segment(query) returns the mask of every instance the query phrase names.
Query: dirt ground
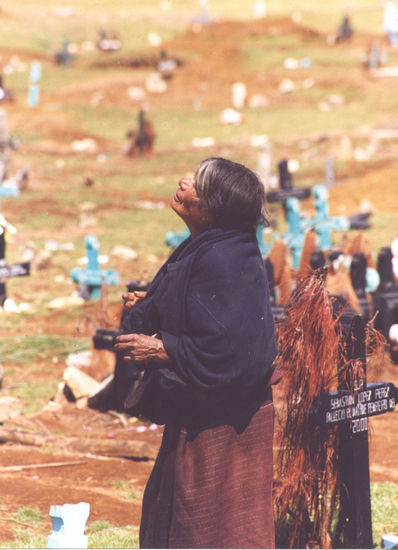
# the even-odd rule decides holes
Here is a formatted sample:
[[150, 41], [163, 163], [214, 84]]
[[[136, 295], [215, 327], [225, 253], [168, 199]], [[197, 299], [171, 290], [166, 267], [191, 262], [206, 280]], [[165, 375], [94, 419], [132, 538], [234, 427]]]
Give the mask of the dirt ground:
[[[80, 408], [79, 402], [57, 404], [51, 402], [43, 410], [33, 415], [21, 416], [3, 423], [5, 427], [11, 427], [44, 435], [57, 435], [62, 440], [71, 436], [84, 439], [120, 441], [119, 456], [80, 452], [70, 449], [59, 450], [53, 442], [39, 447], [14, 443], [4, 443], [0, 445], [0, 488], [1, 500], [0, 541], [12, 540], [14, 528], [19, 526], [11, 517], [21, 506], [37, 507], [48, 520], [45, 525], [51, 531], [51, 523], [48, 515], [51, 504], [90, 502], [90, 521], [105, 520], [114, 525], [139, 525], [142, 493], [154, 463], [154, 457], [161, 441], [163, 427], [110, 412], [104, 413], [84, 407]], [[398, 410], [370, 419], [369, 440], [370, 474], [371, 481], [398, 483], [398, 447], [392, 444], [393, 435], [398, 431]], [[368, 381], [389, 381], [398, 386], [398, 369], [387, 356], [375, 373], [369, 368]], [[86, 371], [98, 377], [112, 371], [114, 360], [112, 352], [95, 351], [95, 360]], [[140, 454], [126, 457], [120, 456], [124, 440], [146, 442], [151, 446], [150, 457]], [[41, 319], [42, 327], [47, 331], [67, 337], [77, 328], [73, 320], [63, 325], [62, 331], [54, 322], [53, 313]], [[275, 386], [274, 396], [277, 412], [281, 409], [283, 398], [283, 387]], [[86, 305], [86, 311], [94, 315], [93, 305]], [[25, 466], [20, 470], [6, 470], [11, 466]], [[114, 315], [116, 319], [118, 310], [115, 306]], [[58, 466], [50, 467], [53, 463], [62, 463]], [[41, 468], [34, 467], [40, 464], [47, 465]], [[42, 526], [40, 534], [50, 534], [44, 532]]]
[[[36, 447], [11, 443], [0, 444], [0, 482], [1, 504], [0, 541], [12, 540], [15, 523], [9, 518], [22, 506], [37, 507], [47, 518], [51, 504], [90, 502], [90, 521], [105, 520], [114, 525], [139, 525], [142, 492], [154, 463], [153, 459], [140, 456], [124, 458], [83, 453], [59, 451], [54, 447]], [[79, 409], [74, 402], [53, 410], [48, 408], [35, 415], [20, 417], [5, 424], [42, 434], [60, 434], [64, 437], [72, 436], [81, 438], [110, 439], [121, 442], [127, 439], [147, 442], [156, 450], [160, 444], [163, 428], [143, 422], [121, 419], [111, 413], [103, 413], [90, 409]], [[371, 481], [398, 483], [398, 448], [391, 442], [398, 429], [398, 412], [389, 413], [370, 419], [369, 443], [370, 455], [370, 473]], [[391, 381], [398, 385], [398, 367], [386, 361], [385, 367], [378, 374], [378, 381]], [[67, 463], [56, 467], [35, 468], [35, 464]], [[19, 471], [1, 471], [10, 466], [30, 466]], [[275, 400], [277, 408], [283, 397], [276, 387]], [[48, 517], [47, 528], [52, 528]], [[117, 489], [122, 483], [124, 490]], [[134, 493], [134, 499], [127, 493]]]
[[[142, 492], [154, 463], [154, 459], [141, 456], [117, 457], [57, 450], [56, 446], [38, 447], [13, 443], [2, 443], [0, 447], [0, 544], [13, 538], [13, 530], [18, 524], [11, 517], [21, 506], [38, 507], [46, 517], [52, 504], [89, 502], [91, 508], [89, 520], [105, 520], [114, 525], [139, 525]], [[325, 37], [320, 37], [310, 29], [298, 27], [288, 19], [270, 23], [256, 22], [243, 26], [237, 23], [222, 24], [207, 28], [208, 40], [204, 40], [191, 31], [168, 45], [182, 51], [186, 45], [197, 54], [196, 64], [186, 64], [176, 76], [167, 99], [170, 105], [191, 104], [198, 87], [217, 74], [220, 85], [204, 95], [208, 104], [221, 104], [236, 79], [236, 38], [266, 32], [277, 34], [296, 32], [326, 45]], [[76, 403], [66, 403], [60, 406], [50, 405], [35, 415], [19, 417], [3, 424], [46, 434], [57, 434], [61, 438], [69, 436], [117, 441], [132, 440], [145, 441], [157, 449], [161, 440], [162, 428], [116, 415], [78, 407]], [[366, 177], [361, 176], [331, 190], [331, 211], [344, 199], [347, 212], [354, 212], [358, 205], [357, 191], [368, 199], [376, 210], [397, 212], [398, 208], [397, 168], [386, 166], [382, 170], [378, 167]], [[398, 411], [370, 419], [370, 472], [372, 481], [389, 481], [398, 483], [398, 446], [391, 443], [393, 435], [398, 432]], [[90, 136], [70, 126], [65, 130], [69, 120], [54, 120], [53, 114], [37, 113], [30, 118], [33, 127], [46, 129], [40, 147], [45, 151], [62, 152], [69, 140]], [[81, 321], [56, 322], [59, 313], [52, 312], [27, 322], [26, 332], [42, 331], [70, 338], [74, 333], [89, 334], [83, 313], [96, 314], [88, 304], [82, 310]], [[77, 96], [90, 93], [102, 88], [106, 102], [114, 104], [123, 100], [114, 81], [95, 82], [91, 91], [87, 84], [57, 92], [52, 99], [56, 101], [73, 102]], [[265, 81], [262, 75], [247, 77], [248, 88], [254, 93], [261, 89], [264, 94], [276, 87], [271, 77]], [[398, 367], [387, 358], [377, 377], [377, 381], [386, 381], [398, 384]], [[97, 352], [95, 373], [99, 377], [112, 370], [113, 356], [106, 352]], [[361, 47], [367, 43], [367, 37], [358, 37], [353, 47]], [[33, 465], [69, 462], [65, 465], [39, 468]], [[224, 46], [218, 50], [218, 55], [211, 55], [216, 41]], [[119, 312], [116, 307], [111, 316], [115, 325]], [[6, 470], [10, 465], [26, 467], [16, 471]], [[11, 215], [17, 211], [17, 206], [12, 204], [8, 207]], [[277, 387], [275, 394], [277, 403], [283, 399]], [[113, 143], [104, 141], [101, 145], [112, 149]], [[48, 518], [47, 532], [41, 534], [50, 534], [51, 522]], [[14, 124], [18, 126], [18, 112], [15, 111]], [[126, 495], [126, 491], [136, 493], [136, 498]], [[152, 101], [161, 103], [165, 99], [160, 97]], [[60, 215], [69, 215], [67, 208]], [[125, 486], [122, 491], [117, 484]], [[389, 200], [384, 199], [388, 192]], [[102, 361], [103, 369], [98, 366]]]

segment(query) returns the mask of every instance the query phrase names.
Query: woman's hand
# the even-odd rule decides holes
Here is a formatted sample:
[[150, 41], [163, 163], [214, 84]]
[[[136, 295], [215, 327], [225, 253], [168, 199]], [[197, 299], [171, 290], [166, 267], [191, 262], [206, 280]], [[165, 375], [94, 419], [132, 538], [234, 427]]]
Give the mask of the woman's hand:
[[166, 362], [170, 361], [169, 357], [163, 346], [163, 342], [159, 339], [155, 337], [142, 334], [125, 334], [117, 337], [116, 340], [117, 342], [114, 347], [116, 351], [122, 352], [125, 359], [133, 359], [139, 362], [149, 360], [157, 362]]
[[146, 296], [147, 292], [145, 291], [136, 291], [132, 292], [127, 292], [122, 295], [122, 297], [124, 301], [124, 305], [127, 309], [131, 309], [133, 307]]

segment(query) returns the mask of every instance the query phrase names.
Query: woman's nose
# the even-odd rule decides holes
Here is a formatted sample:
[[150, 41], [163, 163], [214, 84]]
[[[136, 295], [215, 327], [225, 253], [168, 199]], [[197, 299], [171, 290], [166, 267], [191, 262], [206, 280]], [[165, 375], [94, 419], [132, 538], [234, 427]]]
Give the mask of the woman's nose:
[[185, 178], [183, 178], [179, 180], [178, 184], [181, 189], [186, 189], [189, 185], [189, 179]]

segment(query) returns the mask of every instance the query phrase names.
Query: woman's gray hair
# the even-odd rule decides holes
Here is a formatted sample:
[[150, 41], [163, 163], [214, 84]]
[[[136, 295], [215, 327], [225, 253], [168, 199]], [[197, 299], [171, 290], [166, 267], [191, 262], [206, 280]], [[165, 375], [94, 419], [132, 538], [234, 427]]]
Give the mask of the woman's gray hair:
[[195, 186], [198, 197], [202, 200], [210, 214], [214, 227], [220, 227], [224, 229], [230, 229], [255, 230], [259, 224], [267, 226], [269, 223], [265, 213], [265, 189], [258, 176], [248, 168], [241, 164], [219, 157], [211, 157], [202, 161], [195, 172]]

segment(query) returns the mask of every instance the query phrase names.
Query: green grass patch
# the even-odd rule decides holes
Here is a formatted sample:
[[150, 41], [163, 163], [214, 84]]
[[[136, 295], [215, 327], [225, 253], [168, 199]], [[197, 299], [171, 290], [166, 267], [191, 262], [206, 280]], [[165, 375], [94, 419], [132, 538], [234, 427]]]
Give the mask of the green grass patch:
[[37, 508], [26, 507], [22, 507], [14, 514], [15, 519], [21, 522], [33, 525], [35, 525], [43, 520], [42, 512]]
[[131, 500], [141, 500], [143, 495], [143, 490], [141, 489], [132, 488], [130, 482], [123, 480], [114, 480], [109, 483], [109, 485], [117, 489], [122, 497]]
[[390, 482], [384, 483], [376, 482], [371, 484], [372, 519], [373, 537], [373, 541], [377, 548], [381, 548], [382, 535], [387, 534], [391, 534], [398, 535], [398, 484]]
[[[66, 338], [45, 334], [31, 334], [4, 338], [0, 338], [0, 355], [2, 362], [6, 367], [6, 375], [4, 381], [5, 387], [10, 387], [12, 395], [20, 399], [23, 404], [22, 414], [31, 414], [40, 410], [56, 393], [61, 377], [60, 369], [56, 367], [58, 362], [64, 360], [69, 354], [89, 349], [91, 343], [88, 338]], [[47, 363], [46, 368], [41, 365]]]
[[0, 356], [3, 363], [17, 363], [15, 364], [25, 363], [34, 360], [48, 360], [52, 361], [53, 357], [58, 357], [60, 360], [66, 358], [68, 354], [85, 350], [90, 348], [90, 340], [86, 338], [67, 338], [46, 334], [26, 334], [24, 335], [9, 337], [0, 337]]
[[14, 530], [15, 536], [15, 540], [7, 541], [4, 546], [0, 546], [3, 548], [29, 548], [33, 549], [36, 548], [40, 549], [43, 548], [47, 548], [47, 536], [39, 535], [30, 532], [26, 529], [19, 528]]
[[28, 414], [33, 414], [41, 410], [56, 393], [60, 379], [59, 377], [52, 379], [46, 378], [45, 380], [31, 381], [25, 381], [18, 382], [12, 392], [14, 396], [19, 398], [24, 404], [24, 406], [21, 412], [23, 415]]
[[42, 533], [45, 528], [45, 522], [41, 511], [35, 507], [22, 507], [10, 518], [21, 524], [14, 528], [14, 532], [15, 538], [1, 546], [3, 548], [47, 548], [47, 537], [42, 535]]
[[[7, 541], [1, 544], [0, 548], [47, 548], [47, 538], [51, 533], [51, 525], [49, 520], [45, 523], [39, 509], [23, 507], [14, 515], [14, 519], [25, 524], [24, 528], [20, 527], [14, 529], [15, 538], [11, 541]], [[88, 535], [88, 548], [105, 548], [109, 549], [120, 548], [139, 548], [139, 543], [137, 531], [137, 527], [131, 526], [120, 526], [116, 527], [106, 521], [98, 520], [87, 524], [85, 534]], [[38, 534], [47, 528], [48, 523], [48, 535]]]
[[113, 526], [107, 521], [100, 520], [91, 523], [87, 525], [86, 533], [88, 536], [88, 548], [105, 548], [109, 549], [118, 548], [139, 548], [139, 543], [138, 536], [136, 527], [126, 526], [117, 527]]

